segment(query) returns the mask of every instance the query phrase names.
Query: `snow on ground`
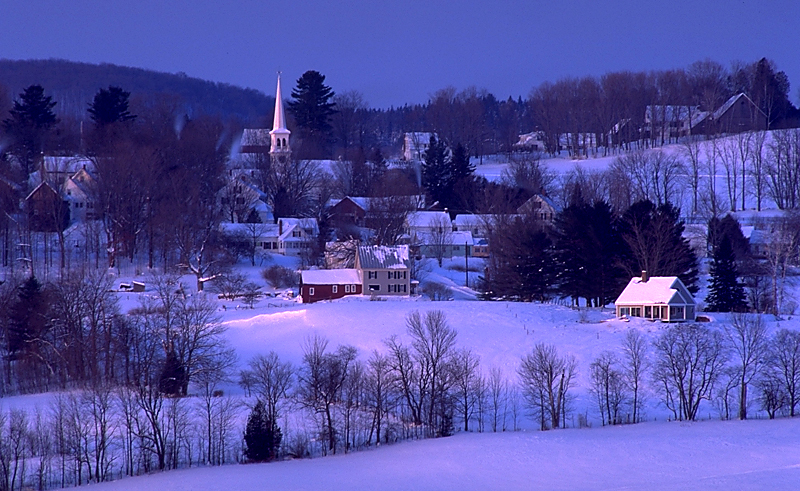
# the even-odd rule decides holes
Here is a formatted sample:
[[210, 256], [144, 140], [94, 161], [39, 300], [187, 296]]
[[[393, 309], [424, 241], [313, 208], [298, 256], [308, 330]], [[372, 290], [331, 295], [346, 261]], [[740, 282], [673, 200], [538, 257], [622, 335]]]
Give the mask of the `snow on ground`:
[[126, 479], [92, 486], [99, 491], [123, 491], [135, 489], [160, 489], [202, 491], [284, 489], [315, 491], [321, 489], [357, 491], [442, 490], [651, 490], [797, 490], [800, 475], [800, 419], [770, 421], [671, 423], [650, 423], [628, 426], [542, 432], [459, 434], [449, 438], [408, 442], [357, 453], [316, 459], [184, 470]]

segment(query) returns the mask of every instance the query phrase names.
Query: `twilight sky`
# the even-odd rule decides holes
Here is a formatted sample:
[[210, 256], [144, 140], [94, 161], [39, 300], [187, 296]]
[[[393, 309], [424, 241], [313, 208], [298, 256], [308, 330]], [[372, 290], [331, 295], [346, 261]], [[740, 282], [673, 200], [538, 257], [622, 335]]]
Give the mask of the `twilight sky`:
[[0, 0], [0, 57], [11, 59], [56, 58], [95, 63], [105, 62], [169, 72], [184, 72], [191, 76], [274, 92], [276, 71], [284, 72], [284, 97], [304, 70], [319, 70], [335, 91], [360, 90], [372, 108], [423, 102], [434, 92], [446, 86], [486, 88], [499, 98], [526, 96], [534, 85], [568, 76], [599, 75], [609, 71], [680, 68], [707, 57], [727, 65], [734, 60], [753, 62], [765, 56], [774, 60], [792, 82], [790, 98], [797, 105], [800, 83], [800, 0], [424, 0], [283, 0]]

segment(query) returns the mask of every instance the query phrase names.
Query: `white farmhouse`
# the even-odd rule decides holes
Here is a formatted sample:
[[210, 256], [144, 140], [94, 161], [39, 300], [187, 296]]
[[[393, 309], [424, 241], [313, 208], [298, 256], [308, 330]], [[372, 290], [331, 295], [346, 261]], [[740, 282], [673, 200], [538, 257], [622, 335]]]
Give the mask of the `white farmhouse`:
[[633, 277], [615, 302], [617, 317], [639, 317], [666, 322], [676, 322], [693, 321], [695, 317], [696, 303], [692, 295], [677, 276], [659, 277], [647, 277], [647, 271], [642, 271], [642, 277]]

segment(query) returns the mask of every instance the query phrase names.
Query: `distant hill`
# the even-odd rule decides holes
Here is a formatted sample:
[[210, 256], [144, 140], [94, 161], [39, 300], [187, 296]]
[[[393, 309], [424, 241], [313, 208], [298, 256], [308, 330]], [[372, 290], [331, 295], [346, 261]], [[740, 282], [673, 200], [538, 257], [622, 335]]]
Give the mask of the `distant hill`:
[[131, 93], [131, 97], [154, 95], [161, 93], [176, 94], [184, 101], [190, 114], [207, 114], [238, 118], [246, 123], [266, 119], [271, 115], [274, 99], [255, 89], [247, 89], [224, 83], [218, 83], [190, 77], [185, 74], [173, 74], [110, 64], [89, 64], [58, 59], [38, 60], [14, 60], [0, 59], [0, 84], [7, 88], [13, 99], [26, 87], [33, 84], [40, 84], [58, 103], [56, 109], [59, 114], [80, 119], [86, 118], [86, 108], [98, 89], [116, 85]]

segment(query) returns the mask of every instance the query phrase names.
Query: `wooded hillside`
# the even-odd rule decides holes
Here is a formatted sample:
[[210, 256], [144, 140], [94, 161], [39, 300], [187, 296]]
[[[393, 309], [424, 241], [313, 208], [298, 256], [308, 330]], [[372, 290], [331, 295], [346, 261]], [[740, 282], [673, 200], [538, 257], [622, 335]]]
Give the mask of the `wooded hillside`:
[[271, 112], [275, 99], [257, 90], [203, 80], [188, 76], [184, 73], [173, 74], [104, 63], [98, 65], [57, 59], [41, 60], [12, 60], [0, 59], [0, 84], [6, 87], [10, 95], [15, 96], [28, 86], [34, 84], [42, 85], [57, 103], [56, 111], [59, 115], [79, 119], [87, 118], [86, 107], [99, 89], [113, 85], [122, 87], [131, 93], [134, 99], [138, 96], [152, 96], [158, 94], [175, 94], [184, 101], [188, 113], [239, 117], [244, 122], [257, 121]]

